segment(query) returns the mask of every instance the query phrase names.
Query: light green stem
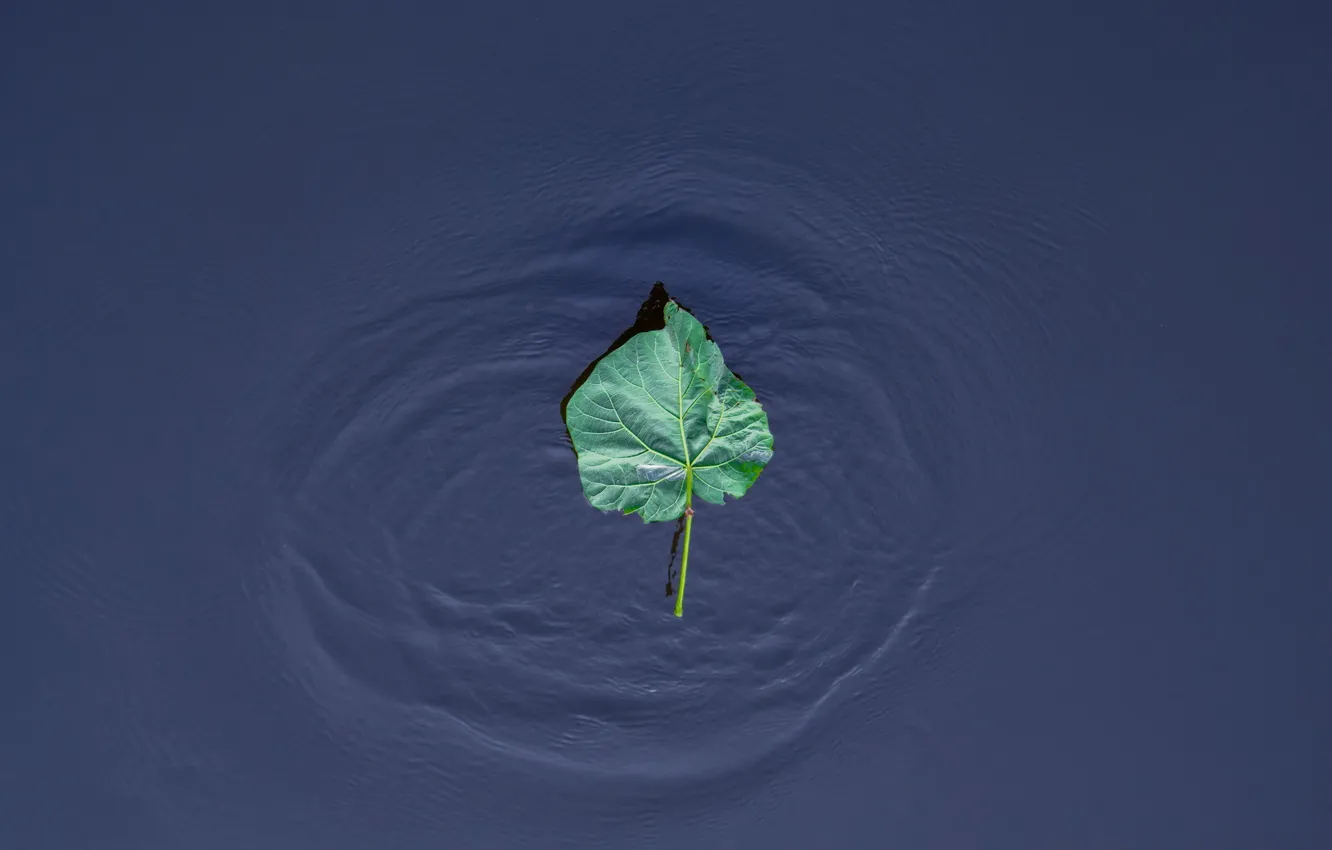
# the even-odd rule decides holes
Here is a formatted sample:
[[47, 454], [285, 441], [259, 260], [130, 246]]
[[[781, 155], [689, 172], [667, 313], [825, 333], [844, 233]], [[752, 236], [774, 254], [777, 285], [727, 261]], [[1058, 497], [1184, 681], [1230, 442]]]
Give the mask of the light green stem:
[[692, 469], [688, 469], [686, 476], [686, 518], [684, 544], [679, 577], [679, 585], [674, 612], [675, 616], [682, 617], [685, 586], [693, 519], [692, 506]]

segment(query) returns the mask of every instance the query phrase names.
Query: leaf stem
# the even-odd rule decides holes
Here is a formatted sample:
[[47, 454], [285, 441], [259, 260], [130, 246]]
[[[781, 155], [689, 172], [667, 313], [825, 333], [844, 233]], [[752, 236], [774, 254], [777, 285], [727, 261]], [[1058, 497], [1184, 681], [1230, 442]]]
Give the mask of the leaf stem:
[[683, 603], [692, 527], [693, 512], [692, 507], [692, 485], [693, 471], [691, 467], [686, 474], [686, 485], [685, 530], [684, 541], [679, 578], [679, 584], [674, 612], [675, 616], [682, 617], [683, 613]]

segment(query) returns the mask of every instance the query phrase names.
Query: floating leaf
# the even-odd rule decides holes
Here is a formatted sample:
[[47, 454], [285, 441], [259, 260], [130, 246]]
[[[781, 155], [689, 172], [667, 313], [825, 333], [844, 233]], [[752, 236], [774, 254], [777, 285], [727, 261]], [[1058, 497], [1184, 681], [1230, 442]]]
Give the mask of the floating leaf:
[[653, 291], [660, 308], [661, 328], [634, 333], [597, 360], [568, 398], [563, 416], [576, 453], [584, 494], [595, 508], [638, 515], [645, 522], [673, 521], [685, 516], [685, 536], [675, 614], [681, 617], [695, 495], [707, 503], [722, 504], [725, 496], [743, 497], [773, 456], [773, 441], [766, 413], [750, 388], [725, 366], [721, 352], [704, 327], [658, 285]]

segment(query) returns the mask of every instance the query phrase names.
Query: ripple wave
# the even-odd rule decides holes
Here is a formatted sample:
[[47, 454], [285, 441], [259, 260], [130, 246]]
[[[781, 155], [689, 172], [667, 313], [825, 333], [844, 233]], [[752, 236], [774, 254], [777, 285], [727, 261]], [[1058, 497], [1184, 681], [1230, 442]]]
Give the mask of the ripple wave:
[[[941, 574], [975, 570], [1052, 532], [1034, 525], [1034, 485], [1002, 505], [981, 502], [989, 480], [1011, 475], [1036, 448], [1024, 411], [1024, 360], [1041, 341], [1039, 305], [1019, 303], [987, 247], [939, 232], [917, 214], [921, 199], [904, 188], [896, 230], [870, 223], [798, 169], [746, 155], [662, 157], [598, 183], [569, 187], [559, 220], [533, 222], [532, 246], [432, 284], [374, 291], [369, 303], [319, 316], [318, 345], [284, 379], [268, 410], [273, 479], [281, 511], [265, 609], [288, 654], [292, 672], [332, 720], [369, 724], [383, 735], [424, 741], [443, 734], [483, 753], [624, 780], [675, 782], [722, 776], [756, 762], [797, 753], [836, 700], [894, 654], [907, 630], [929, 629], [927, 601]], [[662, 588], [671, 528], [597, 513], [583, 501], [557, 409], [570, 381], [628, 322], [655, 277], [697, 313], [769, 411], [778, 456], [748, 496], [696, 517], [687, 617], [675, 620]], [[445, 265], [424, 235], [413, 267]]]

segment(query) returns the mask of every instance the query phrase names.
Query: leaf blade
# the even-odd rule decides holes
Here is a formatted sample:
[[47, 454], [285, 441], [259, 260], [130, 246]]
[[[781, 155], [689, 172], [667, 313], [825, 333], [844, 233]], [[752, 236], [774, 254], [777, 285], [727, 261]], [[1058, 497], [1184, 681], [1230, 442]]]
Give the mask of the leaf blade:
[[694, 471], [693, 490], [702, 500], [721, 505], [725, 496], [742, 497], [772, 457], [772, 440], [766, 414], [749, 387], [726, 368], [719, 348], [693, 316], [671, 299], [664, 307], [665, 327], [636, 334], [597, 363], [588, 379], [569, 398], [565, 420], [576, 452], [585, 495], [595, 508], [638, 514], [645, 522], [673, 521], [685, 512], [687, 472]]

